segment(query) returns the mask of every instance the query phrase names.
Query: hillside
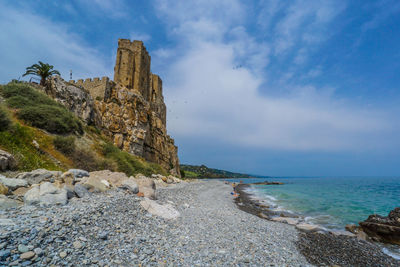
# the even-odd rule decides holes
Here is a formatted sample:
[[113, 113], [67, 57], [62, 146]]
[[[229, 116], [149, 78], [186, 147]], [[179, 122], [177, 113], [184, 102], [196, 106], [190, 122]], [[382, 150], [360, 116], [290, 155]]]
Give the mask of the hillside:
[[246, 174], [238, 173], [222, 170], [210, 168], [204, 165], [199, 166], [182, 164], [180, 166], [181, 170], [183, 170], [186, 178], [252, 178], [257, 176]]
[[37, 89], [38, 85], [15, 81], [5, 85], [0, 85], [0, 149], [12, 154], [17, 163], [12, 171], [29, 171], [40, 168], [65, 171], [71, 168], [76, 168], [91, 171], [107, 169], [113, 171], [125, 172], [128, 176], [140, 173], [147, 175], [156, 174], [167, 175], [167, 171], [158, 164], [149, 162], [140, 157], [135, 156], [116, 147], [110, 138], [102, 134], [100, 130], [93, 126], [88, 125], [74, 114], [58, 103]]

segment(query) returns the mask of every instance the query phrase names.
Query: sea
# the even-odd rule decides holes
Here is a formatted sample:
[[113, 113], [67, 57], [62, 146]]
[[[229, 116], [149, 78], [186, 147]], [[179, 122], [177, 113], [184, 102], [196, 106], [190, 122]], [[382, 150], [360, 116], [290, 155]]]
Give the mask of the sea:
[[[372, 214], [378, 214], [386, 217], [395, 207], [400, 207], [400, 177], [274, 177], [267, 178], [243, 179], [224, 179], [233, 182], [237, 182], [252, 183], [266, 181], [274, 181], [283, 182], [283, 185], [251, 185], [248, 189], [248, 193], [252, 194], [255, 198], [263, 202], [277, 210], [284, 210], [303, 216], [306, 222], [319, 225], [329, 230], [344, 230], [345, 224], [355, 224], [366, 219]], [[395, 249], [396, 254], [395, 257], [400, 257], [400, 250]]]

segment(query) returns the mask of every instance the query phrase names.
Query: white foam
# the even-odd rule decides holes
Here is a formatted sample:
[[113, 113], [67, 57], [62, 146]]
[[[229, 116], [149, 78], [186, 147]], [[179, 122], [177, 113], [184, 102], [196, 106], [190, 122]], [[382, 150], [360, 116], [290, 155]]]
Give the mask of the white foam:
[[382, 249], [383, 253], [384, 253], [389, 256], [397, 260], [400, 260], [400, 254], [394, 252], [389, 250], [390, 249], [384, 248]]

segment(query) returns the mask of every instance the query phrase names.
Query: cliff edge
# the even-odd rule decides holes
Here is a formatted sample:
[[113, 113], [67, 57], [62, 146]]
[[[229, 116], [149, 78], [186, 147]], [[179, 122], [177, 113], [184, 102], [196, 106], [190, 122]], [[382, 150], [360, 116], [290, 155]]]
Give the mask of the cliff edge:
[[166, 107], [163, 96], [161, 78], [150, 72], [151, 58], [142, 42], [119, 39], [114, 76], [114, 81], [107, 77], [88, 79], [75, 81], [71, 79], [68, 83], [58, 76], [53, 76], [46, 90], [46, 94], [65, 106], [88, 124], [96, 125], [104, 134], [112, 139], [115, 145], [123, 150], [152, 162], [158, 163], [173, 175], [180, 176], [179, 160], [177, 154], [178, 149], [173, 140], [167, 133], [166, 126]]

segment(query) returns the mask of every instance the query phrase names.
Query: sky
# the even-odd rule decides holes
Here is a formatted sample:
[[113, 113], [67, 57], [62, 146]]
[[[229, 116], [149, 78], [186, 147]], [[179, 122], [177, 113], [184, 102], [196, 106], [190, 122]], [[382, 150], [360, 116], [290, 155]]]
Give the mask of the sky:
[[400, 2], [396, 0], [361, 1], [357, 0], [297, 0], [289, 1], [267, 0], [221, 0], [217, 1], [203, 0], [190, 1], [168, 0], [140, 1], [116, 0], [25, 1], [3, 0], [0, 4], [0, 84], [20, 78], [26, 67], [40, 60], [52, 64], [67, 81], [71, 69], [74, 79], [107, 76], [112, 78], [118, 38], [143, 41], [152, 58], [151, 70], [163, 79], [163, 88], [167, 109], [167, 128], [179, 149], [180, 162], [188, 164], [204, 164], [211, 167], [253, 174], [276, 176], [400, 176], [400, 170]]

